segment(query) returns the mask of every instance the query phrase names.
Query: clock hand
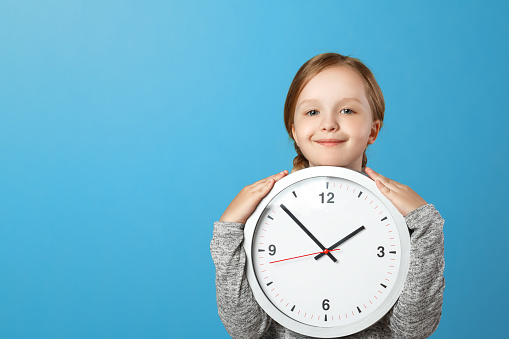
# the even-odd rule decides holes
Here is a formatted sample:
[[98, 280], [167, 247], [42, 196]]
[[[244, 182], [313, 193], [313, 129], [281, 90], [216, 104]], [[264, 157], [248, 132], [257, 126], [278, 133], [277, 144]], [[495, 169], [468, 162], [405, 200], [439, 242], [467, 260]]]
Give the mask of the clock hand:
[[320, 254], [318, 253], [324, 254], [326, 253], [325, 251], [329, 252], [333, 251], [337, 251], [340, 250], [339, 247], [338, 249], [334, 249], [329, 251], [328, 249], [324, 250], [324, 251], [312, 253], [299, 256], [283, 259], [270, 262], [269, 262], [270, 264], [293, 259], [304, 257], [312, 255]]
[[[346, 236], [330, 247], [328, 249], [329, 251], [333, 250], [337, 247], [345, 242], [360, 232], [365, 229], [365, 226], [362, 226], [360, 227]], [[325, 253], [325, 251], [321, 252], [323, 253], [318, 254], [315, 258], [317, 260], [321, 258]]]
[[[279, 206], [295, 221], [298, 225], [324, 252], [326, 249], [311, 233], [291, 212], [282, 204]], [[327, 252], [327, 255], [334, 261], [332, 262], [337, 262], [337, 260], [332, 254]]]

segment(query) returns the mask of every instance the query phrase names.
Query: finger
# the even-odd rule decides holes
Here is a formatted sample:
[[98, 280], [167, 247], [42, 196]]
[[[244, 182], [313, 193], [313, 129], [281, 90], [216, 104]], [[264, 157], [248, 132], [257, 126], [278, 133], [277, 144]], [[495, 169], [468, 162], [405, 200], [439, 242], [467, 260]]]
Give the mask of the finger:
[[382, 193], [383, 194], [385, 195], [388, 199], [391, 192], [391, 190], [381, 181], [377, 179], [375, 182], [377, 186]]
[[382, 175], [376, 172], [372, 169], [370, 168], [366, 168], [366, 172], [374, 181], [379, 180], [387, 187], [393, 190], [395, 190], [402, 186], [401, 184]]
[[261, 193], [263, 196], [267, 194], [265, 193], [268, 193], [274, 184], [275, 183], [274, 179], [270, 178], [267, 178], [263, 183], [262, 185], [257, 185], [260, 186], [256, 188], [255, 191]]
[[273, 176], [273, 177], [276, 182], [278, 181], [287, 175], [288, 175], [288, 171], [286, 170], [285, 170], [281, 172]]
[[270, 192], [274, 185], [276, 181], [272, 178], [271, 178], [266, 181], [264, 185], [262, 185], [256, 189], [253, 193], [256, 198], [255, 199], [258, 204], [263, 198]]
[[366, 167], [365, 170], [368, 175], [375, 181], [378, 180], [387, 179], [382, 175], [372, 169], [368, 167]]
[[270, 177], [265, 179], [265, 182], [263, 182], [263, 185], [259, 185], [259, 186], [255, 188], [257, 189], [260, 195], [260, 200], [264, 198], [272, 189], [275, 183], [281, 179], [288, 174], [288, 170], [285, 170], [281, 172]]
[[[289, 173], [287, 172], [289, 171], [285, 170], [283, 171], [268, 178], [267, 177], [267, 181], [264, 185], [264, 187], [270, 187], [269, 190], [270, 191], [276, 182], [283, 178], [284, 177]], [[268, 191], [267, 192], [268, 194]]]
[[288, 171], [286, 170], [284, 170], [280, 172], [269, 177], [269, 178], [276, 179], [276, 181], [283, 177], [287, 175]]
[[366, 172], [370, 177], [370, 178], [376, 182], [377, 180], [382, 182], [384, 185], [385, 186], [390, 185], [390, 179], [387, 178], [373, 170], [373, 169], [366, 167]]
[[286, 170], [283, 171], [258, 181], [253, 184], [253, 186], [257, 187], [263, 185], [265, 185], [269, 180], [273, 179], [276, 181], [280, 180], [282, 178], [288, 174], [288, 171]]

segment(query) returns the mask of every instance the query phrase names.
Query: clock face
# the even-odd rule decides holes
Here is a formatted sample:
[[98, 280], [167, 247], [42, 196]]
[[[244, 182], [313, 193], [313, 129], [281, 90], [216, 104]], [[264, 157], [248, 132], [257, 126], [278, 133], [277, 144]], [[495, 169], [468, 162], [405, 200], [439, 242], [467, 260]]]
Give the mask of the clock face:
[[270, 316], [281, 324], [297, 332], [308, 335], [329, 337], [354, 333], [366, 328], [381, 318], [392, 306], [401, 292], [408, 268], [409, 242], [408, 230], [403, 218], [390, 202], [382, 196], [375, 184], [368, 178], [354, 171], [331, 167], [315, 167], [297, 172], [281, 180], [261, 203], [246, 225], [245, 247], [248, 252], [248, 278], [254, 294], [260, 304]]

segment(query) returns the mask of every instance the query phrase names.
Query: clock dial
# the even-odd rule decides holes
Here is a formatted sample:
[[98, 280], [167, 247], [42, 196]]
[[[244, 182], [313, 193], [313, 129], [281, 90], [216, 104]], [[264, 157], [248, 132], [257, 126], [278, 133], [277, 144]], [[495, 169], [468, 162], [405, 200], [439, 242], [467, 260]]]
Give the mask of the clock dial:
[[[407, 270], [401, 270], [403, 252], [408, 252], [408, 248], [404, 245], [408, 232], [405, 225], [403, 239], [393, 210], [373, 191], [354, 181], [344, 178], [328, 176], [316, 176], [298, 181], [281, 190], [264, 205], [254, 227], [250, 249], [251, 264], [250, 271], [256, 280], [257, 290], [262, 292], [265, 300], [271, 304], [269, 313], [272, 317], [277, 309], [276, 320], [290, 318], [293, 322], [303, 324], [311, 328], [339, 328], [345, 331], [332, 331], [335, 335], [352, 333], [375, 322], [389, 310], [400, 293]], [[304, 331], [305, 334], [317, 334], [317, 331]]]

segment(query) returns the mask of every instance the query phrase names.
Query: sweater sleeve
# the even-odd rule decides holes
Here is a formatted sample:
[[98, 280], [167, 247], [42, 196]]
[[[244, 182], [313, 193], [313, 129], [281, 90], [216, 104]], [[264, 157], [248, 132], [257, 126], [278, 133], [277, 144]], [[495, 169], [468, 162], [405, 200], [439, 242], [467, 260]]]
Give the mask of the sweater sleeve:
[[361, 333], [367, 334], [371, 332], [378, 333], [377, 337], [386, 338], [428, 338], [436, 329], [440, 321], [445, 283], [443, 275], [444, 271], [444, 244], [443, 227], [444, 221], [433, 205], [429, 204], [420, 207], [406, 216], [405, 220], [411, 233], [410, 239], [411, 243], [410, 264], [408, 273], [403, 290], [398, 300], [390, 312], [383, 317], [380, 321]]
[[214, 225], [213, 237], [210, 245], [211, 253], [216, 269], [216, 296], [219, 316], [229, 334], [234, 338], [259, 338], [270, 327], [272, 320], [261, 308], [256, 301], [249, 286], [245, 273], [245, 269], [246, 259], [244, 250], [242, 246], [244, 224], [229, 222], [215, 222]]

